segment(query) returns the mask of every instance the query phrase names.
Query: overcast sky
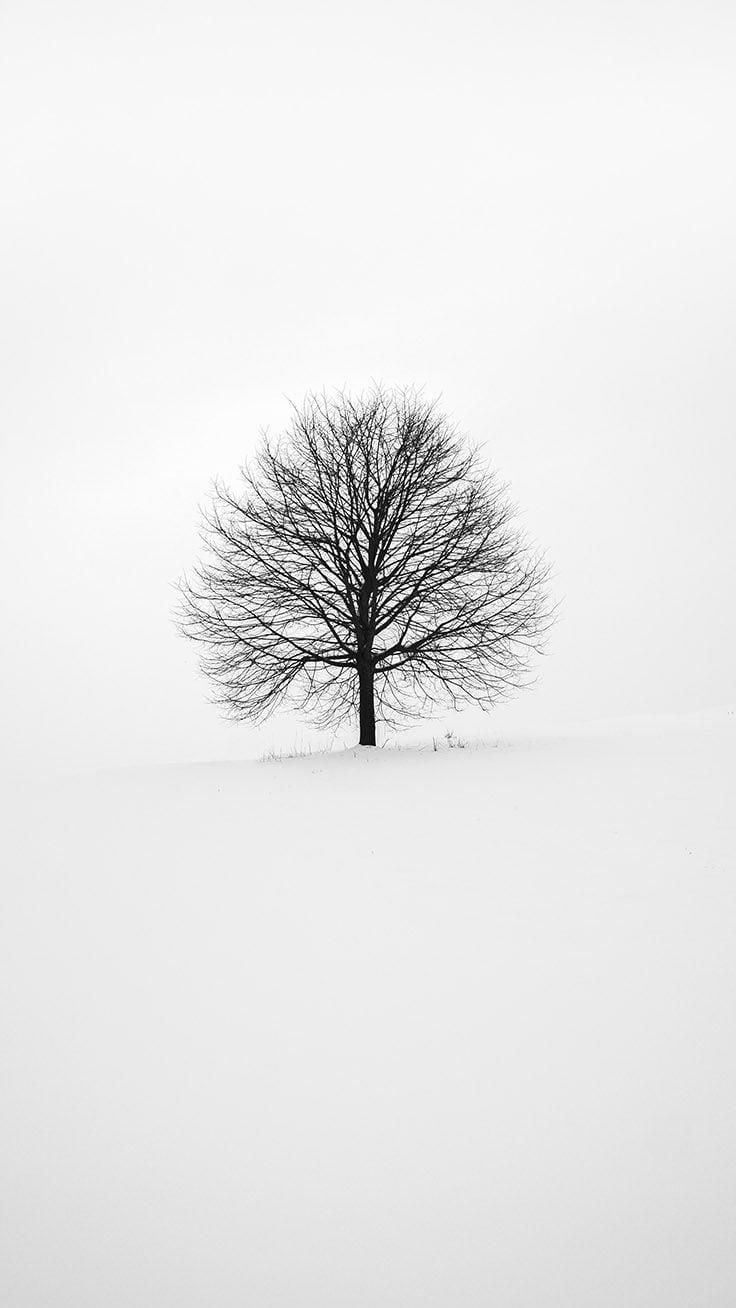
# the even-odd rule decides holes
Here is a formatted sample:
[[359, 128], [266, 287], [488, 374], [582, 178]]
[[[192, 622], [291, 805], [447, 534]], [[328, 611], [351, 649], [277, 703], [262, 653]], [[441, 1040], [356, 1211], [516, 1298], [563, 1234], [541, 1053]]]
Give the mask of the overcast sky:
[[195, 655], [171, 627], [172, 582], [197, 556], [197, 508], [215, 474], [231, 480], [265, 424], [276, 430], [307, 389], [385, 381], [424, 385], [486, 450], [522, 507], [524, 525], [553, 559], [562, 614], [536, 689], [489, 721], [488, 727], [688, 709], [734, 701], [734, 457], [736, 10], [732, 3], [649, 3], [333, 3], [15, 3], [5, 0], [0, 17], [0, 119], [3, 141], [1, 337], [4, 763], [78, 766], [242, 756], [305, 734], [295, 719], [255, 732], [221, 722], [196, 671]]

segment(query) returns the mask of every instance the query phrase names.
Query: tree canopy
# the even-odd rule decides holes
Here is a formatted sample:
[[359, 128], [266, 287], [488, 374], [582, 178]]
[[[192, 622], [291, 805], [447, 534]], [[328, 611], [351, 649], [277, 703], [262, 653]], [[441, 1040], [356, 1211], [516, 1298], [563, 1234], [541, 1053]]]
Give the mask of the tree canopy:
[[528, 682], [530, 655], [541, 650], [551, 618], [545, 560], [526, 542], [504, 488], [437, 405], [413, 390], [376, 387], [363, 394], [308, 395], [279, 439], [264, 435], [254, 463], [244, 466], [236, 490], [218, 483], [203, 516], [203, 560], [180, 584], [179, 628], [201, 646], [201, 665], [223, 710], [239, 720], [261, 721], [283, 702], [304, 711], [318, 726], [336, 728], [349, 716], [359, 719], [361, 744], [375, 744], [375, 718], [392, 725], [442, 706], [458, 709], [472, 702], [487, 708]]

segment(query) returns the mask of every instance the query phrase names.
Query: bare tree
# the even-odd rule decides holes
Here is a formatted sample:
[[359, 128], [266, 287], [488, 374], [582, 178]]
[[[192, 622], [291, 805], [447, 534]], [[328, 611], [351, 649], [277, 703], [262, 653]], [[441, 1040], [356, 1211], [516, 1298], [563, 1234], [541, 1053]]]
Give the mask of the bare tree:
[[318, 725], [335, 727], [348, 716], [358, 716], [361, 745], [375, 745], [377, 717], [391, 725], [441, 704], [455, 709], [473, 701], [487, 708], [527, 682], [530, 653], [539, 651], [552, 614], [546, 596], [547, 566], [515, 526], [512, 508], [494, 476], [483, 469], [479, 451], [466, 445], [455, 426], [416, 391], [376, 388], [358, 397], [309, 395], [280, 441], [264, 437], [254, 466], [242, 468], [243, 486], [235, 493], [216, 482], [212, 503], [204, 513], [204, 561], [180, 583], [179, 629], [202, 646], [202, 667], [215, 689], [215, 701], [236, 719], [260, 721], [285, 701], [307, 712]]

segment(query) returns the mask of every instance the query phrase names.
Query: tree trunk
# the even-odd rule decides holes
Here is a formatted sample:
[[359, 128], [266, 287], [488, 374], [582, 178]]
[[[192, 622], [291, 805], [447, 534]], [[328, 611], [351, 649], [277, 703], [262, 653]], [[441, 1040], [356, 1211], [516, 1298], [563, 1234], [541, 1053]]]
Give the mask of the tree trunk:
[[361, 662], [358, 667], [359, 685], [359, 707], [360, 745], [375, 746], [376, 742], [375, 733], [374, 678], [373, 665], [370, 656], [367, 661]]

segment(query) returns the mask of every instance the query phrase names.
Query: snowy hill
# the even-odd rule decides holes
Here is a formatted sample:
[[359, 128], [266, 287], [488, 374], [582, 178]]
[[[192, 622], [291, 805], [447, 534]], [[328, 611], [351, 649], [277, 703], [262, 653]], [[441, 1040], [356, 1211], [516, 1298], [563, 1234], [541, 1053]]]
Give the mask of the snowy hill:
[[8, 781], [1, 952], [4, 1061], [1, 1300], [13, 1308], [568, 1308], [723, 1308], [736, 1302], [736, 955], [735, 716], [726, 710], [689, 718], [622, 723], [450, 749], [356, 751], [273, 762], [122, 771], [51, 781]]

